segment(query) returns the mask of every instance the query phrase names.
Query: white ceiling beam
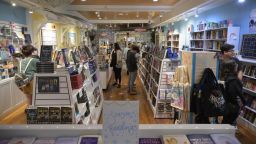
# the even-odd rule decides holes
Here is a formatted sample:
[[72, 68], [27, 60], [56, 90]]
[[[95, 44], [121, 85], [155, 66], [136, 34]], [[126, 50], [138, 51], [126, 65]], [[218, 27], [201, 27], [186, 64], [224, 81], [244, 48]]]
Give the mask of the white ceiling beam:
[[146, 20], [90, 20], [89, 22], [96, 24], [101, 23], [109, 23], [107, 24], [112, 23], [120, 24], [123, 23], [147, 23], [150, 21]]
[[126, 12], [149, 11], [159, 11], [166, 12], [171, 11], [173, 7], [171, 6], [145, 6], [127, 5], [71, 5], [67, 7], [66, 6], [66, 10], [77, 11], [107, 11], [122, 12]]

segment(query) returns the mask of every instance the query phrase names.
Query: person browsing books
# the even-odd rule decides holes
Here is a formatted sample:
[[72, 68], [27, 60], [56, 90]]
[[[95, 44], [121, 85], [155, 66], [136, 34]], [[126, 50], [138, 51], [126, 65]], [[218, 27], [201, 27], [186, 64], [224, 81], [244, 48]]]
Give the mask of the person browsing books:
[[118, 88], [122, 87], [121, 86], [121, 77], [122, 61], [122, 52], [118, 43], [114, 43], [114, 50], [112, 52], [111, 57], [111, 61], [110, 66], [114, 68], [113, 69], [115, 77], [115, 83], [112, 85], [117, 85]]

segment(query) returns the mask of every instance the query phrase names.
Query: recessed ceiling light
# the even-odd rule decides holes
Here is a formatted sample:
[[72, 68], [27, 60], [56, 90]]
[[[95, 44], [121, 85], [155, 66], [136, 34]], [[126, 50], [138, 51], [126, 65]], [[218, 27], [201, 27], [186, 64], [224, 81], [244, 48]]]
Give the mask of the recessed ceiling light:
[[100, 13], [96, 11], [95, 14], [98, 15]]
[[100, 17], [99, 13], [97, 16], [98, 17]]
[[161, 15], [160, 13], [159, 17], [163, 17], [162, 13]]
[[153, 2], [157, 2], [159, 0], [153, 0]]
[[121, 16], [124, 14], [122, 13], [117, 14]]
[[87, 0], [81, 0], [83, 2]]
[[186, 21], [188, 21], [188, 18], [183, 19]]
[[15, 7], [16, 5], [16, 3], [12, 3], [12, 6]]
[[198, 17], [200, 16], [197, 14], [195, 14], [196, 19]]
[[31, 14], [33, 14], [33, 11], [31, 10], [28, 12]]
[[101, 17], [97, 18], [101, 20], [102, 18]]
[[245, 2], [245, 0], [238, 0], [239, 3], [241, 3]]

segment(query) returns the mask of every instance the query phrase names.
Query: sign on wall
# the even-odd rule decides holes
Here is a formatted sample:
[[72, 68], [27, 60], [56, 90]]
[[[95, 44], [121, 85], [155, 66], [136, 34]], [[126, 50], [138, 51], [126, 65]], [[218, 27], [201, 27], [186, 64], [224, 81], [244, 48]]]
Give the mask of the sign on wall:
[[256, 8], [252, 10], [250, 15], [249, 28], [250, 33], [256, 33]]
[[111, 144], [134, 144], [138, 143], [138, 139], [139, 119], [139, 102], [137, 101], [104, 101], [103, 106], [103, 131], [104, 143]]

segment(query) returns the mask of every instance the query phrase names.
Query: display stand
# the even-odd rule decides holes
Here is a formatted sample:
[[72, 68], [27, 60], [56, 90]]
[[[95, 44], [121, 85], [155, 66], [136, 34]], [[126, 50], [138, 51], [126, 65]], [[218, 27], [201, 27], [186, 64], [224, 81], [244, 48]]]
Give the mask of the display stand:
[[174, 110], [172, 106], [171, 105], [171, 98], [167, 96], [167, 93], [173, 88], [168, 84], [168, 80], [172, 79], [176, 68], [180, 63], [180, 59], [171, 59], [165, 58], [167, 53], [167, 50], [164, 50], [163, 56], [164, 58], [160, 58], [156, 55], [153, 55], [149, 52], [144, 51], [142, 52], [147, 54], [146, 58], [141, 59], [140, 63], [139, 72], [139, 76], [143, 84], [151, 107], [154, 114], [154, 118], [171, 118], [171, 114]]
[[100, 82], [102, 89], [107, 89], [108, 88], [108, 84], [109, 84], [113, 69], [112, 71], [112, 67], [109, 67], [103, 70], [101, 70], [99, 71], [101, 80], [100, 81]]
[[178, 52], [180, 48], [179, 40], [180, 38], [180, 34], [168, 34], [167, 37], [167, 47], [171, 47], [173, 49], [171, 50], [177, 49]]

